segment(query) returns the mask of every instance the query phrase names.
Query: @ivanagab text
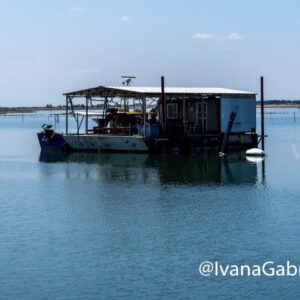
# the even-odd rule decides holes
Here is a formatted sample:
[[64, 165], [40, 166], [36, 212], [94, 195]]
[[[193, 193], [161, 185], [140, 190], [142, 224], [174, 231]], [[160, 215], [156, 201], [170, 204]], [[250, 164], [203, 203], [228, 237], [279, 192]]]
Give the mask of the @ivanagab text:
[[199, 271], [200, 275], [204, 277], [215, 276], [220, 276], [237, 277], [241, 276], [256, 277], [266, 276], [267, 277], [291, 277], [300, 276], [300, 265], [294, 264], [288, 261], [282, 264], [278, 264], [273, 261], [267, 261], [261, 264], [254, 264], [250, 265], [244, 264], [223, 264], [218, 261], [205, 261], [200, 263], [199, 267]]

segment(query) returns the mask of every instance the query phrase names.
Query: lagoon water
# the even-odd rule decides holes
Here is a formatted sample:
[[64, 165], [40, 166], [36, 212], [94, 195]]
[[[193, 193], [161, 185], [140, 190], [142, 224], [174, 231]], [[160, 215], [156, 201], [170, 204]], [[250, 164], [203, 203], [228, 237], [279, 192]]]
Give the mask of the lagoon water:
[[[221, 264], [261, 264], [268, 260], [283, 265], [288, 260], [300, 266], [300, 111], [289, 109], [282, 110], [268, 109], [266, 116], [266, 157], [264, 162], [254, 163], [247, 160], [243, 152], [234, 152], [221, 159], [214, 153], [147, 155], [73, 153], [67, 156], [40, 153], [36, 133], [42, 123], [53, 123], [54, 119], [48, 116], [0, 117], [0, 135], [1, 139], [0, 156], [0, 299], [210, 299], [223, 298], [238, 299], [244, 297], [260, 299], [298, 298], [300, 291], [300, 276], [290, 277], [229, 277], [201, 276], [198, 270], [199, 264], [204, 261], [217, 261]], [[65, 124], [62, 118], [57, 126], [61, 130]]]

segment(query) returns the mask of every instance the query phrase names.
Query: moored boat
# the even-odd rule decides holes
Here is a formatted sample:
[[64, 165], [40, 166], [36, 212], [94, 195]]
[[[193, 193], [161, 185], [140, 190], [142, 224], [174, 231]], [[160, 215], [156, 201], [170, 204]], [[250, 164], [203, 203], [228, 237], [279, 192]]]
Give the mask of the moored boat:
[[49, 125], [43, 124], [42, 127], [43, 130], [37, 134], [41, 149], [44, 150], [66, 150], [67, 145], [62, 134], [56, 132], [52, 129], [52, 125]]

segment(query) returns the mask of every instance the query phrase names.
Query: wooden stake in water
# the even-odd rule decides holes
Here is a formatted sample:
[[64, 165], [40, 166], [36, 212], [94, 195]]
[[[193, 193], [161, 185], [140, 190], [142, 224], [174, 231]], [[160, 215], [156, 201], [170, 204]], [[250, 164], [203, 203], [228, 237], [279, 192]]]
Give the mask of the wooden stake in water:
[[166, 124], [167, 120], [166, 105], [165, 97], [164, 76], [161, 76], [161, 94], [162, 110], [162, 117], [163, 131], [163, 135], [166, 136]]

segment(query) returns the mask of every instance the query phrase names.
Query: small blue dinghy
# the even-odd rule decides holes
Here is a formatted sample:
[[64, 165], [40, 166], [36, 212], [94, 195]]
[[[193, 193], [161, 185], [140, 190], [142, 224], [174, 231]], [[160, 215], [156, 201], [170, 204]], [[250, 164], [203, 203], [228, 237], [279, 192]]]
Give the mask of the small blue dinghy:
[[65, 151], [67, 147], [67, 145], [64, 139], [62, 134], [56, 132], [52, 129], [52, 125], [48, 125], [44, 124], [42, 126], [43, 130], [41, 132], [37, 133], [41, 149], [42, 150], [56, 150]]

